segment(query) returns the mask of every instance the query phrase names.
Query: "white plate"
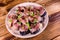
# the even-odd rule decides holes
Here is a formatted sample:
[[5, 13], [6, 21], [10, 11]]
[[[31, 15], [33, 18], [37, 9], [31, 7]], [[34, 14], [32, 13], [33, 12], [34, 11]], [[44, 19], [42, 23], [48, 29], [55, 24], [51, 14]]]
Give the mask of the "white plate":
[[23, 36], [22, 36], [19, 34], [14, 33], [9, 27], [7, 20], [8, 22], [7, 18], [8, 19], [7, 17], [9, 13], [10, 15], [11, 11], [12, 13], [14, 9], [19, 6], [25, 6], [30, 5], [39, 6], [43, 7], [41, 5], [36, 3], [26, 2], [27, 3], [22, 3], [17, 5], [10, 10], [6, 17], [5, 23], [6, 25], [6, 27], [11, 34], [17, 37], [22, 38], [28, 38], [33, 37], [39, 35], [42, 31], [43, 33], [43, 29], [44, 31], [47, 26], [48, 22], [48, 14], [46, 14], [44, 23], [44, 27], [37, 33], [33, 35], [27, 34], [29, 35]]

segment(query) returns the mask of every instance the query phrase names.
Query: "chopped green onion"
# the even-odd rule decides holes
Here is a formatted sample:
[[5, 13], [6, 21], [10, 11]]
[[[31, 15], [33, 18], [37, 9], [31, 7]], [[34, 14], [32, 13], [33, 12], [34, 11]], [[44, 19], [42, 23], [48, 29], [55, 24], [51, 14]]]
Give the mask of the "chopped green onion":
[[18, 17], [18, 19], [22, 17], [21, 13]]
[[31, 14], [29, 15], [34, 16], [34, 13], [32, 12], [29, 13]]
[[9, 22], [12, 22], [11, 18], [10, 20], [9, 18]]
[[30, 26], [28, 25], [30, 25], [28, 21], [26, 24], [28, 27], [29, 30], [30, 28]]
[[18, 24], [21, 24], [21, 22], [18, 22]]
[[34, 19], [34, 23], [38, 22], [37, 21], [37, 19]]
[[17, 9], [16, 11], [18, 11]]

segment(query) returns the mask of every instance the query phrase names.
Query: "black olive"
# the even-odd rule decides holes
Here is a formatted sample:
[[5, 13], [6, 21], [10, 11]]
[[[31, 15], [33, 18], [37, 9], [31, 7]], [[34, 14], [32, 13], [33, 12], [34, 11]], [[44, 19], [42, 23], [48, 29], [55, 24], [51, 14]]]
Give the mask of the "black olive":
[[40, 13], [40, 10], [36, 10], [39, 11]]
[[41, 19], [40, 23], [44, 22], [45, 18], [46, 17], [42, 17], [42, 21]]
[[23, 25], [22, 22], [21, 25]]
[[46, 15], [46, 11], [45, 11], [41, 17], [44, 17]]
[[45, 17], [43, 17], [43, 22], [45, 19]]
[[30, 9], [27, 10], [30, 11]]
[[43, 21], [40, 21], [41, 24]]
[[23, 8], [21, 11], [22, 12], [24, 12]]
[[29, 24], [31, 27], [31, 22], [29, 20]]
[[19, 22], [19, 20], [16, 21]]
[[22, 19], [25, 19], [24, 15], [23, 17], [22, 15]]
[[28, 31], [20, 32], [20, 33], [22, 36], [26, 35], [30, 33], [30, 30], [26, 30]]
[[39, 32], [41, 30], [39, 29], [34, 32], [30, 34], [35, 34]]
[[18, 17], [20, 14], [17, 13]]

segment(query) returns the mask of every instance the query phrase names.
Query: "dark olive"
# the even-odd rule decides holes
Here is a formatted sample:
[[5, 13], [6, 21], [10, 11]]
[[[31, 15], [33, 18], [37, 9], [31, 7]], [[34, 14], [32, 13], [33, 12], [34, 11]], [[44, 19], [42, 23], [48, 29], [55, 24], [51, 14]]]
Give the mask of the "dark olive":
[[20, 32], [20, 33], [22, 36], [26, 35], [30, 33], [30, 30], [26, 30], [28, 31]]
[[46, 13], [45, 11], [41, 17], [43, 17], [47, 14]]
[[39, 32], [41, 30], [39, 29], [34, 32], [30, 34], [35, 34]]
[[21, 11], [22, 12], [24, 12], [23, 8]]

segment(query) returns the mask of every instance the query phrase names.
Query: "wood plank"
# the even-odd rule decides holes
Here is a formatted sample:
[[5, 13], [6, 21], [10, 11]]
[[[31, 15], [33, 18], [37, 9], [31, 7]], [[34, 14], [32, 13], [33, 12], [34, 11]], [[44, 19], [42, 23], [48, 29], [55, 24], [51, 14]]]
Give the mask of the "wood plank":
[[[59, 0], [53, 0], [53, 1], [52, 0], [47, 0], [45, 1], [44, 2], [42, 1], [41, 3], [40, 0], [37, 0], [37, 1], [36, 0], [26, 0], [27, 1], [35, 2], [40, 4], [45, 4], [45, 5], [43, 5], [46, 9], [48, 13], [49, 16], [49, 23], [46, 29], [40, 34], [38, 36], [32, 38], [22, 39], [22, 38], [17, 38], [17, 37], [15, 37], [8, 32], [5, 26], [5, 16], [2, 16], [0, 17], [0, 40], [52, 40], [54, 38], [54, 40], [60, 40], [60, 37], [55, 38], [57, 36], [60, 35], [60, 12], [59, 11], [60, 11], [60, 1]], [[21, 2], [21, 3], [24, 2], [24, 0], [22, 1], [20, 0], [19, 1], [14, 1], [14, 2], [12, 2], [6, 6], [5, 7], [7, 7], [7, 9], [9, 9], [16, 5], [16, 4], [19, 4], [19, 1]], [[13, 4], [11, 7], [9, 7], [11, 4]], [[14, 5], [13, 3], [15, 3]], [[6, 8], [5, 11], [6, 11]], [[16, 2], [18, 2], [16, 3]], [[50, 2], [48, 3], [48, 2]], [[51, 3], [52, 2], [52, 3]], [[51, 4], [50, 4], [51, 3]], [[3, 7], [2, 7], [3, 8]], [[1, 10], [1, 9], [0, 9]]]
[[54, 39], [52, 40], [60, 40], [60, 36], [59, 36]]

